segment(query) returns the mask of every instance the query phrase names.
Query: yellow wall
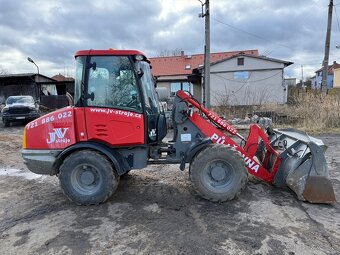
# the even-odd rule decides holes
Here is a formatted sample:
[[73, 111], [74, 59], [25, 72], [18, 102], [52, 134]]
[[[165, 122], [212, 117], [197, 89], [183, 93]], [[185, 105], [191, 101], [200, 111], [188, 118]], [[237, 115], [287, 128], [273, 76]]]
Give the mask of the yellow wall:
[[334, 69], [334, 75], [333, 88], [340, 88], [340, 68], [336, 69]]

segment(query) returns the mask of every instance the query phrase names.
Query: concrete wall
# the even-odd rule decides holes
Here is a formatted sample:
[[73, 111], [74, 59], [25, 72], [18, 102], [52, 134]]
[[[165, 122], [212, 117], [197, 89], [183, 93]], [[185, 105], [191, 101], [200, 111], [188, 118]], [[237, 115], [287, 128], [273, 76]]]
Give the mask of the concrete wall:
[[334, 79], [333, 88], [340, 88], [340, 68], [336, 69], [334, 69]]
[[193, 84], [193, 94], [196, 99], [201, 103], [202, 103], [202, 88], [201, 84]]
[[[157, 87], [164, 87], [168, 89], [170, 93], [170, 84], [173, 82], [183, 82], [187, 80], [183, 80], [183, 77], [173, 77], [173, 78], [171, 81], [170, 78], [165, 79], [165, 77], [161, 77], [163, 78], [157, 80]], [[202, 93], [201, 85], [199, 84], [192, 84], [193, 86], [193, 94], [196, 99], [200, 102], [201, 102], [202, 97], [201, 93]]]
[[157, 87], [162, 88], [160, 87], [167, 88], [169, 91], [170, 93], [170, 82], [162, 81], [158, 81], [157, 83]]
[[[211, 66], [211, 71], [218, 72], [223, 72], [227, 70], [230, 71], [234, 71], [253, 70], [259, 70], [276, 69], [280, 69], [284, 68], [284, 64], [282, 63], [270, 61], [262, 59], [245, 56], [239, 56], [241, 57], [236, 57], [219, 63]], [[237, 64], [238, 58], [244, 58], [244, 65], [239, 65]]]
[[[258, 105], [268, 103], [276, 103], [283, 104], [287, 102], [287, 89], [283, 79], [283, 72], [284, 64], [255, 58], [244, 57], [244, 66], [237, 66], [237, 57], [211, 66], [211, 105]], [[227, 72], [224, 70], [231, 70]]]

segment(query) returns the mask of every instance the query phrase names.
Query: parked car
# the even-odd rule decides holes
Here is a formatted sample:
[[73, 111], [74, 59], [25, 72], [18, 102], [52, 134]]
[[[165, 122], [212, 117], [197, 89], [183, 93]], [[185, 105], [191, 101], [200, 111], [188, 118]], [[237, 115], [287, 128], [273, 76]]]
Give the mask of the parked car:
[[39, 106], [34, 100], [32, 96], [11, 96], [7, 98], [5, 107], [1, 110], [2, 121], [3, 121], [5, 127], [9, 126], [11, 122], [24, 121], [30, 121], [35, 119], [39, 117]]

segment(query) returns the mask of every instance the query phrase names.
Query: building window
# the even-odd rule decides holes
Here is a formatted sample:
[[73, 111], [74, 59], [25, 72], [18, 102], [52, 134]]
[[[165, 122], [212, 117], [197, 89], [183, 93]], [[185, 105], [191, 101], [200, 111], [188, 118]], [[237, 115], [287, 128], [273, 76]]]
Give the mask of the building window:
[[177, 91], [179, 90], [190, 91], [188, 92], [192, 93], [192, 84], [188, 82], [172, 82], [174, 83], [170, 83], [170, 88], [171, 96], [175, 96]]
[[237, 58], [237, 65], [239, 66], [243, 66], [244, 64], [244, 58]]
[[247, 71], [237, 71], [239, 72], [234, 72], [233, 74], [233, 78], [236, 80], [245, 80], [249, 78], [249, 72]]
[[186, 65], [185, 68], [185, 70], [190, 70], [191, 68], [191, 66], [190, 65]]

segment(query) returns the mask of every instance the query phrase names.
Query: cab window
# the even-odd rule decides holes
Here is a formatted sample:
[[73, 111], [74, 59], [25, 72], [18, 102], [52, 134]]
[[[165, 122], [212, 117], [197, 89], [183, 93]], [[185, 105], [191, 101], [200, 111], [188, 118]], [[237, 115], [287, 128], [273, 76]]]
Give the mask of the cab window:
[[143, 61], [137, 61], [135, 65], [136, 65], [136, 71], [144, 73], [141, 77], [142, 88], [145, 105], [146, 112], [149, 114], [159, 114], [160, 112], [160, 107], [158, 99], [155, 88], [155, 85], [152, 76], [149, 64], [147, 62]]
[[107, 107], [130, 110], [133, 111], [141, 112], [141, 108], [140, 97], [138, 92], [136, 80], [133, 67], [128, 57], [116, 56], [108, 57], [104, 56], [91, 57], [89, 72], [87, 89], [88, 90], [87, 103], [88, 106]]

